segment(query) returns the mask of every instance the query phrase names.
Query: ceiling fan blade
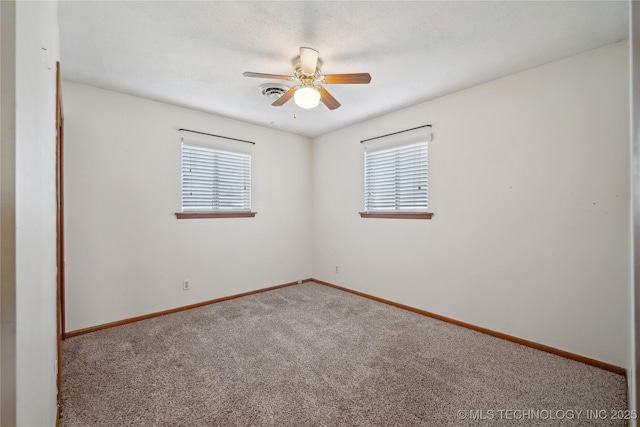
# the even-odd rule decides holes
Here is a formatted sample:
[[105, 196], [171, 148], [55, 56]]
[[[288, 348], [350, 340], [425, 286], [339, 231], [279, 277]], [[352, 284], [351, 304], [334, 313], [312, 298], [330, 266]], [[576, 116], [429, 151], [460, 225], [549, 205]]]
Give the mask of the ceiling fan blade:
[[330, 110], [334, 110], [340, 107], [341, 105], [327, 90], [320, 86], [318, 86], [317, 89], [320, 94], [321, 98], [320, 97], [321, 102], [327, 106]]
[[328, 84], [367, 84], [371, 82], [371, 77], [369, 73], [355, 73], [353, 74], [331, 74], [323, 76], [323, 81]]
[[318, 57], [318, 51], [311, 48], [305, 47], [300, 47], [300, 62], [302, 71], [309, 74], [313, 74], [316, 72]]
[[290, 76], [274, 74], [257, 73], [251, 72], [245, 72], [244, 71], [243, 76], [247, 77], [264, 78], [270, 79], [289, 80], [294, 80], [294, 76]]
[[296, 90], [296, 87], [293, 87], [283, 94], [270, 105], [275, 106], [281, 106], [287, 102], [288, 100], [292, 98]]

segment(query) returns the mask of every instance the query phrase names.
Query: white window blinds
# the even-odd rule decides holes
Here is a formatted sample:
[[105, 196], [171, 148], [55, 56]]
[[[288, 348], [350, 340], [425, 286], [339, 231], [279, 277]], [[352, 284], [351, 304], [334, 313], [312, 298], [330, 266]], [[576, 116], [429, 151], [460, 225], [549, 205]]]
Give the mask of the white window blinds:
[[364, 212], [426, 212], [428, 204], [428, 140], [421, 141], [377, 150], [370, 149], [366, 151], [364, 159], [365, 165], [365, 198]]
[[228, 151], [190, 144], [182, 142], [182, 211], [251, 211], [251, 154]]

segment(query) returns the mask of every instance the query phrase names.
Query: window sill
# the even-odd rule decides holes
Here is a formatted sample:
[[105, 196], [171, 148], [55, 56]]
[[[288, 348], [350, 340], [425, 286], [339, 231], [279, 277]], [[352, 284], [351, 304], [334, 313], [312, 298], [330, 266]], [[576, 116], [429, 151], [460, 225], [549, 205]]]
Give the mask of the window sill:
[[431, 219], [434, 213], [422, 212], [404, 212], [400, 213], [392, 212], [382, 212], [376, 213], [364, 212], [360, 212], [361, 218], [381, 218], [404, 219]]
[[240, 212], [225, 212], [203, 211], [198, 212], [175, 212], [177, 219], [190, 219], [213, 218], [235, 218], [254, 217], [258, 212], [248, 212], [244, 211]]

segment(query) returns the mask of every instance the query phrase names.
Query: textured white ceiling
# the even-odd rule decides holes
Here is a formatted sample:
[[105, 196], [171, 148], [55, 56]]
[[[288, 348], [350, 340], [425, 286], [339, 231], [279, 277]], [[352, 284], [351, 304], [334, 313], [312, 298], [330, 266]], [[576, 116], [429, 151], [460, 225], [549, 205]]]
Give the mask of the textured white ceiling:
[[[198, 2], [172, 1], [118, 2], [62, 1], [59, 5], [63, 79], [183, 106], [307, 136], [316, 136], [375, 116], [594, 48], [626, 39], [628, 35], [628, 1], [527, 2], [523, 1], [492, 2], [394, 2], [272, 2]], [[283, 74], [292, 74], [291, 60], [299, 53], [299, 46], [308, 46], [319, 50], [324, 73], [345, 73], [368, 72], [373, 76], [370, 85], [329, 85], [325, 86], [343, 106], [331, 112], [322, 105], [312, 110], [301, 110], [292, 100], [282, 107], [270, 107], [272, 101], [258, 93], [257, 87], [268, 80], [242, 77], [244, 71]]]

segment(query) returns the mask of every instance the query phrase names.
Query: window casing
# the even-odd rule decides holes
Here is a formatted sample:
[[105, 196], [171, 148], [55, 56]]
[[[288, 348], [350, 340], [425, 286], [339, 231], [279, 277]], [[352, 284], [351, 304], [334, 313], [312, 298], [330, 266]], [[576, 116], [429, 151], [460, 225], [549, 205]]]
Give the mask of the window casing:
[[182, 142], [182, 188], [182, 213], [194, 213], [209, 212], [216, 213], [251, 212], [251, 155], [246, 153], [229, 151]]
[[428, 143], [426, 139], [416, 142], [394, 146], [390, 148], [372, 149], [365, 151], [364, 158], [364, 214], [397, 214], [426, 213], [428, 206]]

